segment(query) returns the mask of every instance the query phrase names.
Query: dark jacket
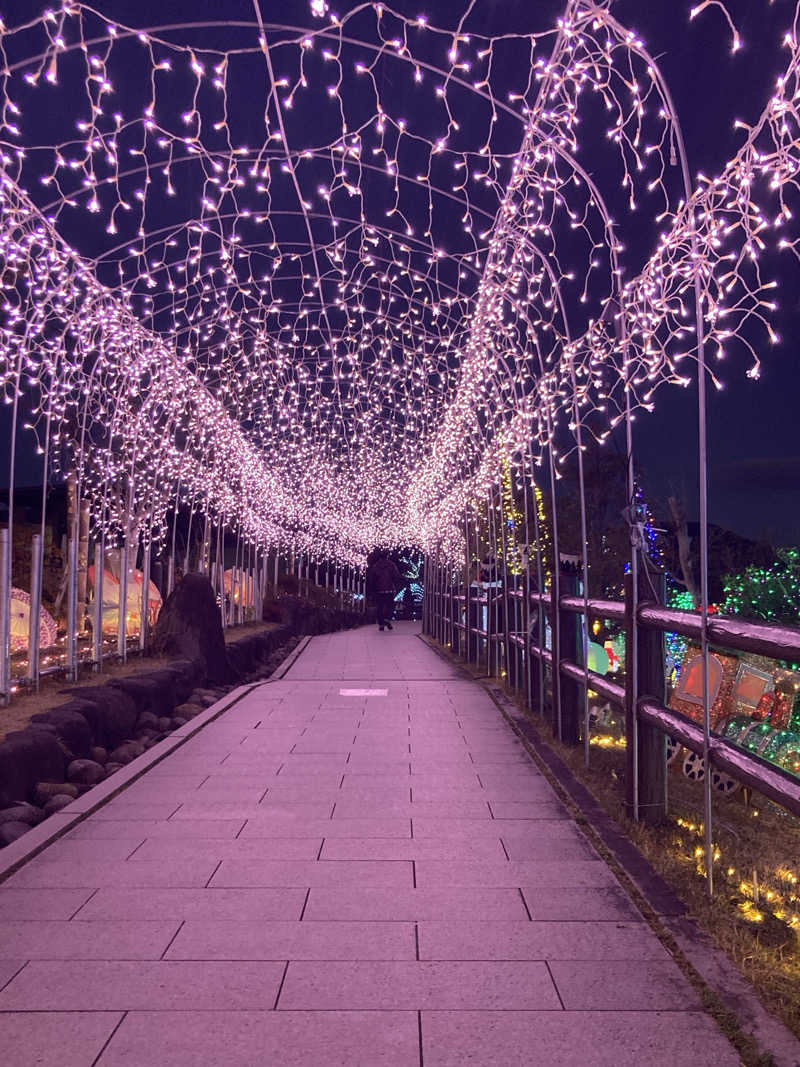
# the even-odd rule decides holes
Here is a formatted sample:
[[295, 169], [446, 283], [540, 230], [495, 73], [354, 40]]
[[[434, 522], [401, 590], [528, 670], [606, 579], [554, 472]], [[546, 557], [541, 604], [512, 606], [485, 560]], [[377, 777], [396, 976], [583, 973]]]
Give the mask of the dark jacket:
[[387, 557], [380, 557], [368, 566], [366, 578], [368, 595], [395, 594], [403, 584], [402, 576], [394, 562]]

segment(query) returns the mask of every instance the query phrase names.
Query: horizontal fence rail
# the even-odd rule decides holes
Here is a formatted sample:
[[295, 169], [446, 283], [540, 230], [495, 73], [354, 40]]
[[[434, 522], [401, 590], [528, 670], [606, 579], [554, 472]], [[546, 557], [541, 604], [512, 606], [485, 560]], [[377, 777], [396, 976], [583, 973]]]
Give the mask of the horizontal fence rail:
[[[701, 613], [668, 608], [650, 600], [639, 601], [632, 619], [629, 588], [626, 600], [588, 599], [569, 591], [555, 600], [551, 594], [514, 588], [496, 588], [473, 594], [429, 561], [432, 580], [426, 584], [425, 631], [468, 661], [504, 677], [508, 685], [524, 694], [528, 708], [545, 714], [544, 670], [549, 670], [552, 700], [551, 723], [558, 739], [579, 742], [580, 708], [589, 690], [626, 712], [625, 748], [637, 759], [629, 760], [626, 787], [628, 808], [634, 810], [634, 774], [637, 779], [641, 820], [656, 823], [665, 815], [664, 793], [666, 765], [665, 739], [670, 738], [693, 753], [707, 757], [709, 775], [712, 767], [800, 817], [800, 779], [716, 733], [707, 746], [702, 726], [666, 705], [662, 646], [664, 633], [680, 634], [699, 643], [703, 634]], [[627, 666], [624, 685], [590, 669], [566, 652], [583, 649], [580, 637], [581, 618], [588, 628], [591, 618], [628, 624], [627, 644], [642, 650], [649, 640], [660, 659], [660, 675]], [[800, 661], [800, 629], [738, 618], [713, 615], [707, 622], [707, 642], [720, 652], [745, 652], [790, 662]], [[541, 629], [558, 630], [557, 675], [553, 677], [554, 652], [546, 647]], [[561, 587], [576, 583], [574, 573], [561, 575]], [[582, 729], [588, 731], [588, 715]]]

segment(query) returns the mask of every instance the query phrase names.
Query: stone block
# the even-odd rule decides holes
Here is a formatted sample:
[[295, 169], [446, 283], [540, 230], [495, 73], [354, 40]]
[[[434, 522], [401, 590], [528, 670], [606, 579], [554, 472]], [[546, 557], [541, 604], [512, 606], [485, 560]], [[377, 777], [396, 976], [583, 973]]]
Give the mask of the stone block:
[[7, 807], [18, 801], [26, 800], [32, 793], [37, 782], [44, 780], [60, 781], [65, 777], [66, 761], [64, 752], [54, 733], [45, 729], [27, 729], [10, 733], [0, 745], [0, 807]]

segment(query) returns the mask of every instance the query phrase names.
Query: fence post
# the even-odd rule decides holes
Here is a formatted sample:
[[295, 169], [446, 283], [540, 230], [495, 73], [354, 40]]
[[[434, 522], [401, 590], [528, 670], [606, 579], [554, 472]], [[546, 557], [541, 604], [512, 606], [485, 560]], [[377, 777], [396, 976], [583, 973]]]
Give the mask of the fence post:
[[[632, 617], [632, 575], [626, 578], [626, 649], [637, 647], [637, 671], [631, 670], [631, 665], [626, 662], [626, 694], [625, 717], [626, 753], [626, 807], [630, 815], [634, 815], [634, 773], [638, 783], [638, 821], [651, 825], [662, 824], [666, 815], [666, 735], [656, 727], [640, 722], [635, 712], [639, 700], [645, 697], [666, 703], [666, 686], [664, 666], [664, 633], [642, 626]], [[646, 560], [639, 569], [639, 606], [664, 603], [664, 576], [660, 573], [646, 573]], [[637, 640], [632, 640], [634, 625], [638, 627]], [[634, 759], [635, 747], [638, 751], [638, 759]], [[634, 675], [636, 679], [635, 692], [633, 682]]]
[[536, 627], [536, 639], [534, 643], [532, 631], [534, 616], [531, 606], [530, 582], [527, 581], [526, 608], [523, 614], [523, 619], [526, 631], [526, 681], [528, 693], [528, 707], [540, 715], [544, 715], [544, 705], [542, 699], [543, 683], [541, 675], [543, 664], [540, 658], [531, 651], [535, 646], [538, 650], [544, 647], [545, 638], [544, 613], [541, 609], [541, 603], [537, 596], [535, 615]]
[[[580, 742], [582, 696], [580, 683], [561, 674], [560, 665], [562, 660], [582, 663], [581, 616], [573, 612], [563, 611], [555, 601], [555, 588], [559, 589], [561, 596], [575, 596], [578, 590], [578, 574], [573, 570], [567, 570], [561, 567], [559, 583], [554, 583], [554, 627], [558, 627], [558, 656], [556, 661], [554, 641], [553, 678], [554, 699], [557, 692], [561, 711], [560, 721], [561, 731], [559, 740], [567, 744], [576, 745]], [[559, 720], [554, 708], [554, 720], [557, 727]], [[556, 675], [559, 681], [556, 687]]]

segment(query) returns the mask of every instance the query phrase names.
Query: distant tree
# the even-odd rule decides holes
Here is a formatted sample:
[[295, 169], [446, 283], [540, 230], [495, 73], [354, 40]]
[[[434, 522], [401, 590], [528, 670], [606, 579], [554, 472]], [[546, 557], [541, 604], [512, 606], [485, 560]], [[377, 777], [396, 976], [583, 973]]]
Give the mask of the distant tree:
[[[630, 529], [623, 513], [627, 502], [627, 462], [624, 456], [605, 452], [599, 448], [589, 447], [584, 456], [584, 494], [586, 517], [590, 595], [600, 597], [619, 597], [623, 595], [625, 567], [630, 560], [631, 548]], [[559, 552], [581, 556], [581, 501], [576, 458], [572, 456], [557, 490]], [[549, 514], [551, 503], [547, 497], [546, 506]]]
[[[721, 603], [726, 595], [724, 582], [728, 576], [738, 574], [751, 566], [762, 568], [770, 567], [776, 560], [776, 550], [766, 542], [749, 539], [723, 527], [710, 523], [707, 531], [708, 543], [709, 599], [711, 603]], [[700, 603], [700, 528], [698, 522], [686, 522], [686, 502], [680, 497], [670, 496], [668, 503], [668, 515], [661, 519], [668, 533], [662, 540], [666, 569], [674, 581], [685, 588], [692, 596], [696, 608]]]

